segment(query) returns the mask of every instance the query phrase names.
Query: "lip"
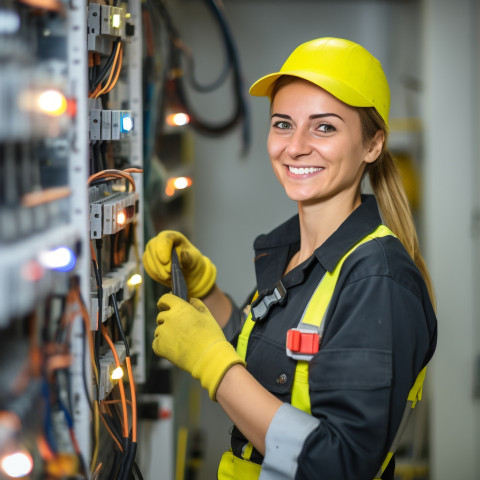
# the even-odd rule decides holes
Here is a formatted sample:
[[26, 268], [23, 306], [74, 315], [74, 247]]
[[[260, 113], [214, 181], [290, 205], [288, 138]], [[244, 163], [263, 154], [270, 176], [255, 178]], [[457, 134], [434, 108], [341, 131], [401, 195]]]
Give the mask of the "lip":
[[[285, 165], [286, 171], [288, 176], [292, 178], [308, 178], [317, 175], [323, 171], [324, 167], [303, 166], [299, 166]], [[312, 168], [319, 169], [314, 171], [310, 171]], [[295, 169], [298, 173], [291, 171], [291, 169]], [[307, 171], [307, 173], [303, 172], [302, 174], [303, 169]]]

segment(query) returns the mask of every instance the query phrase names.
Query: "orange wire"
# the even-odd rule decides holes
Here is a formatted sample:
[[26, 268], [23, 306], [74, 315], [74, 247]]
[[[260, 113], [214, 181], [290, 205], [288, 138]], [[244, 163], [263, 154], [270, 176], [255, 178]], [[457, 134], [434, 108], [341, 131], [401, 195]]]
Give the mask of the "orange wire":
[[[108, 405], [121, 403], [121, 399], [117, 399], [115, 400], [101, 400], [100, 402], [105, 405]], [[132, 406], [132, 401], [128, 399], [126, 399], [127, 404], [131, 406]]]
[[[106, 92], [107, 89], [110, 84], [111, 81], [115, 70], [116, 70], [117, 60], [118, 62], [119, 55], [120, 55], [124, 56], [120, 53], [123, 51], [123, 47], [121, 42], [120, 42], [117, 47], [114, 58], [113, 64], [107, 81], [104, 87], [96, 94], [94, 98], [96, 98]], [[121, 64], [120, 67], [121, 69]]]
[[113, 169], [107, 169], [96, 173], [92, 175], [88, 178], [87, 184], [89, 184], [93, 181], [102, 178], [109, 179], [109, 177], [124, 179], [128, 180], [132, 187], [134, 192], [136, 189], [135, 182], [133, 178], [128, 171], [117, 170]]
[[121, 69], [122, 65], [123, 53], [123, 46], [120, 51], [120, 55], [119, 57], [117, 70], [114, 78], [111, 84], [108, 88], [108, 89], [97, 94], [97, 96], [104, 93], [107, 93], [113, 89], [117, 82]]
[[102, 413], [100, 410], [100, 418], [108, 432], [117, 445], [120, 451], [123, 452], [123, 448], [117, 438], [108, 425], [104, 417], [103, 411]]
[[130, 357], [127, 356], [126, 359], [127, 371], [130, 384], [131, 395], [132, 403], [132, 441], [136, 443], [137, 437], [137, 411], [136, 396], [134, 379], [131, 364]]
[[[126, 400], [124, 387], [122, 378], [120, 378], [118, 383], [120, 392], [122, 407], [124, 424], [123, 425], [123, 429], [124, 437], [129, 437], [128, 418], [126, 404]], [[120, 367], [120, 363], [119, 358], [114, 345], [111, 339], [108, 334], [106, 327], [102, 323], [101, 327], [101, 331], [104, 338], [107, 342], [111, 350], [114, 357], [116, 368]]]

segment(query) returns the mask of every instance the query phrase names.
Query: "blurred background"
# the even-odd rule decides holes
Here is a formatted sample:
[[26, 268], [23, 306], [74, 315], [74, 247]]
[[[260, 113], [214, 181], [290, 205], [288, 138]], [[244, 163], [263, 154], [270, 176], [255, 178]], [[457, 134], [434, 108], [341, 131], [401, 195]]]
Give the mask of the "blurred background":
[[260, 77], [278, 69], [298, 44], [319, 37], [343, 37], [362, 44], [381, 61], [392, 90], [389, 145], [400, 169], [437, 295], [439, 330], [437, 351], [428, 369], [424, 395], [405, 434], [398, 453], [396, 475], [397, 479], [480, 479], [480, 111], [479, 88], [480, 6], [477, 0], [25, 0], [0, 0], [0, 323], [0, 478], [138, 478], [168, 480], [214, 480], [221, 453], [228, 448], [231, 422], [195, 381], [153, 356], [150, 346], [155, 326], [156, 299], [167, 290], [143, 276], [140, 255], [147, 240], [163, 229], [181, 230], [218, 266], [218, 284], [240, 306], [254, 287], [253, 242], [257, 235], [267, 232], [297, 211], [272, 173], [266, 147], [269, 118], [268, 99], [249, 97], [247, 88]]

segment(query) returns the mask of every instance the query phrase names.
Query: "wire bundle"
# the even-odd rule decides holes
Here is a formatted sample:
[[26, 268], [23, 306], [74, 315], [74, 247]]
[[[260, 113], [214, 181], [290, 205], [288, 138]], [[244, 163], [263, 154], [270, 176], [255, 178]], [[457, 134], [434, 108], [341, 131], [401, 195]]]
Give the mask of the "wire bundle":
[[[112, 51], [109, 57], [101, 70], [99, 70], [100, 62], [100, 54], [93, 52], [89, 52], [89, 98], [98, 98], [99, 96], [109, 92], [114, 88], [118, 80], [122, 66], [123, 54], [123, 45], [120, 38], [119, 38], [113, 42]], [[103, 86], [102, 83], [107, 75], [108, 73], [108, 78]]]
[[[163, 1], [156, 1], [144, 6], [144, 12], [143, 19], [145, 26], [147, 50], [147, 56], [153, 56], [154, 44], [153, 30], [149, 16], [149, 8], [159, 13], [167, 28], [169, 39], [168, 52], [163, 75], [163, 89], [161, 102], [162, 106], [160, 114], [162, 118], [169, 102], [176, 104], [189, 116], [192, 127], [200, 133], [211, 135], [220, 135], [229, 131], [242, 121], [243, 141], [243, 149], [246, 154], [250, 144], [250, 130], [248, 118], [248, 108], [238, 55], [234, 40], [223, 12], [217, 0], [204, 0], [220, 29], [226, 54], [226, 61], [218, 78], [208, 85], [204, 85], [197, 81], [194, 75], [194, 59], [191, 52], [182, 40], [178, 31]], [[220, 123], [212, 123], [200, 117], [191, 105], [186, 92], [186, 80], [192, 89], [201, 93], [210, 92], [221, 87], [231, 74], [233, 78], [234, 110], [230, 117]], [[186, 75], [184, 75], [183, 60], [187, 63]]]
[[[137, 443], [137, 407], [135, 386], [131, 362], [130, 350], [120, 316], [116, 293], [113, 293], [110, 298], [114, 311], [115, 326], [124, 344], [126, 356], [125, 362], [130, 389], [130, 400], [127, 399], [123, 379], [118, 380], [119, 399], [105, 400], [98, 400], [98, 388], [96, 402], [101, 420], [106, 430], [112, 438], [117, 449], [110, 477], [119, 480], [129, 480], [134, 470], [138, 479], [143, 478], [135, 462]], [[102, 275], [101, 260], [102, 242], [101, 240], [97, 242], [97, 253], [91, 243], [92, 263], [98, 291], [98, 314], [97, 321], [98, 329], [113, 355], [116, 368], [121, 367], [121, 363], [111, 336], [102, 318], [103, 300]], [[95, 340], [94, 355], [97, 366], [99, 362], [100, 337], [97, 333]], [[94, 456], [95, 463], [92, 460], [92, 470], [95, 478], [102, 467], [100, 463], [96, 465], [96, 456]], [[127, 404], [131, 406], [131, 430], [130, 425]], [[108, 176], [113, 172], [101, 172]]]

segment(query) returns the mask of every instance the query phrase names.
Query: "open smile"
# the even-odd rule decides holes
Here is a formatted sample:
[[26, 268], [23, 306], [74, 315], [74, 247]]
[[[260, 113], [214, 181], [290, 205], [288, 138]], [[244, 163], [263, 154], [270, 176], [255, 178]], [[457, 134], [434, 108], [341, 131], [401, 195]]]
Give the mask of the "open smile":
[[288, 172], [294, 175], [308, 175], [316, 173], [325, 169], [322, 167], [299, 167], [287, 166]]

